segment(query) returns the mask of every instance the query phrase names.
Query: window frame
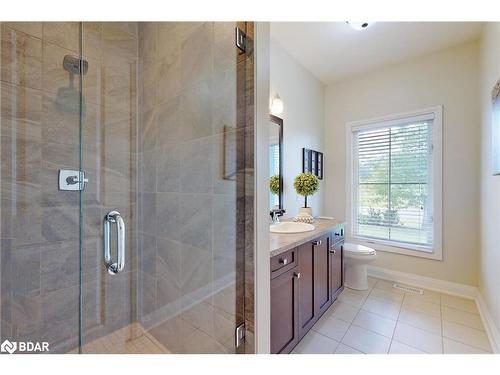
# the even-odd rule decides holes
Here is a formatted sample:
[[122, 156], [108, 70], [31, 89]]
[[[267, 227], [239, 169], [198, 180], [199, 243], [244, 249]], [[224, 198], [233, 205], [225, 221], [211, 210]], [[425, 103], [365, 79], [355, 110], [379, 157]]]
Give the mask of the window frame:
[[[347, 227], [346, 233], [348, 241], [372, 247], [379, 251], [395, 253], [442, 261], [442, 175], [442, 105], [412, 111], [387, 115], [358, 121], [349, 122], [345, 123], [346, 137], [346, 219]], [[434, 116], [432, 131], [432, 166], [433, 218], [433, 241], [432, 248], [415, 244], [409, 244], [388, 240], [370, 238], [354, 235], [354, 220], [356, 216], [354, 210], [358, 207], [355, 203], [358, 186], [354, 186], [353, 177], [357, 175], [357, 167], [354, 162], [358, 159], [353, 154], [354, 132], [379, 127], [383, 125], [390, 126], [390, 123], [397, 123], [404, 119], [424, 116], [430, 114]]]

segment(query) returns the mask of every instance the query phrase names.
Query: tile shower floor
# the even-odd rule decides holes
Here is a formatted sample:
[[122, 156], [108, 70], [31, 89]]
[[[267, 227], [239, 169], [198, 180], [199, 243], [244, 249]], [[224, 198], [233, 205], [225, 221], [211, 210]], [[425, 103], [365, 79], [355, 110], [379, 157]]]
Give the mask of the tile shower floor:
[[443, 353], [448, 354], [491, 353], [491, 347], [474, 301], [440, 293], [427, 291], [422, 295], [407, 293], [394, 288], [392, 282], [370, 278], [368, 291], [344, 290], [338, 299], [313, 327], [291, 353], [298, 354], [316, 354], [325, 353], [356, 354], [369, 353], [410, 354]]

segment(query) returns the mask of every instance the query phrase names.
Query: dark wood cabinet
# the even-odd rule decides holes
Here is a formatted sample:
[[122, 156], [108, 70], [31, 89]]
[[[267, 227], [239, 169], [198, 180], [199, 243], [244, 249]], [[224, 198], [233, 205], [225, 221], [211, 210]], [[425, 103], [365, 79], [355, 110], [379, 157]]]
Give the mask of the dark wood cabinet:
[[343, 224], [331, 230], [333, 231], [277, 256], [271, 258], [271, 353], [289, 353], [293, 348], [305, 335], [335, 300], [343, 289], [343, 255], [344, 233]]
[[314, 259], [313, 244], [309, 242], [302, 245], [297, 248], [298, 254], [298, 259], [300, 266], [301, 277], [299, 283], [299, 338], [302, 338], [310, 329], [314, 325], [316, 316], [315, 312], [314, 293], [314, 275], [313, 270], [315, 257]]
[[332, 302], [331, 285], [330, 279], [331, 277], [329, 255], [330, 257], [329, 248], [329, 235], [325, 235], [312, 242], [314, 257], [314, 266], [313, 270], [314, 276], [314, 304], [316, 320], [328, 309]]
[[289, 353], [298, 342], [299, 338], [298, 310], [299, 282], [300, 274], [297, 266], [285, 272], [271, 280], [271, 353], [275, 354], [284, 353]]
[[332, 300], [335, 300], [342, 290], [343, 288], [343, 246], [344, 242], [342, 241], [331, 245], [330, 250], [330, 266], [331, 272], [330, 283], [330, 287]]

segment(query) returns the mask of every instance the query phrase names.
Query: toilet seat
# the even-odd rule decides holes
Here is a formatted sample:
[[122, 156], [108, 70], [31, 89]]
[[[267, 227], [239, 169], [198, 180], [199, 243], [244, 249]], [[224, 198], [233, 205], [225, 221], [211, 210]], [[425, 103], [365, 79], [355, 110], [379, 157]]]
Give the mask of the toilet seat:
[[351, 243], [345, 243], [344, 246], [344, 253], [347, 255], [362, 256], [366, 255], [368, 256], [373, 255], [377, 252], [375, 250], [369, 247], [362, 245]]

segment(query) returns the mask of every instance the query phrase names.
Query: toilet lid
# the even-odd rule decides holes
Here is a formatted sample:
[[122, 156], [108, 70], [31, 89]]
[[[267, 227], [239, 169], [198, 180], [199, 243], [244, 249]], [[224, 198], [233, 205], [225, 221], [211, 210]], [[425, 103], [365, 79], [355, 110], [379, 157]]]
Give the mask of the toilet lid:
[[349, 243], [345, 243], [344, 246], [344, 251], [350, 253], [358, 255], [371, 255], [375, 253], [375, 250], [369, 247], [357, 244]]

